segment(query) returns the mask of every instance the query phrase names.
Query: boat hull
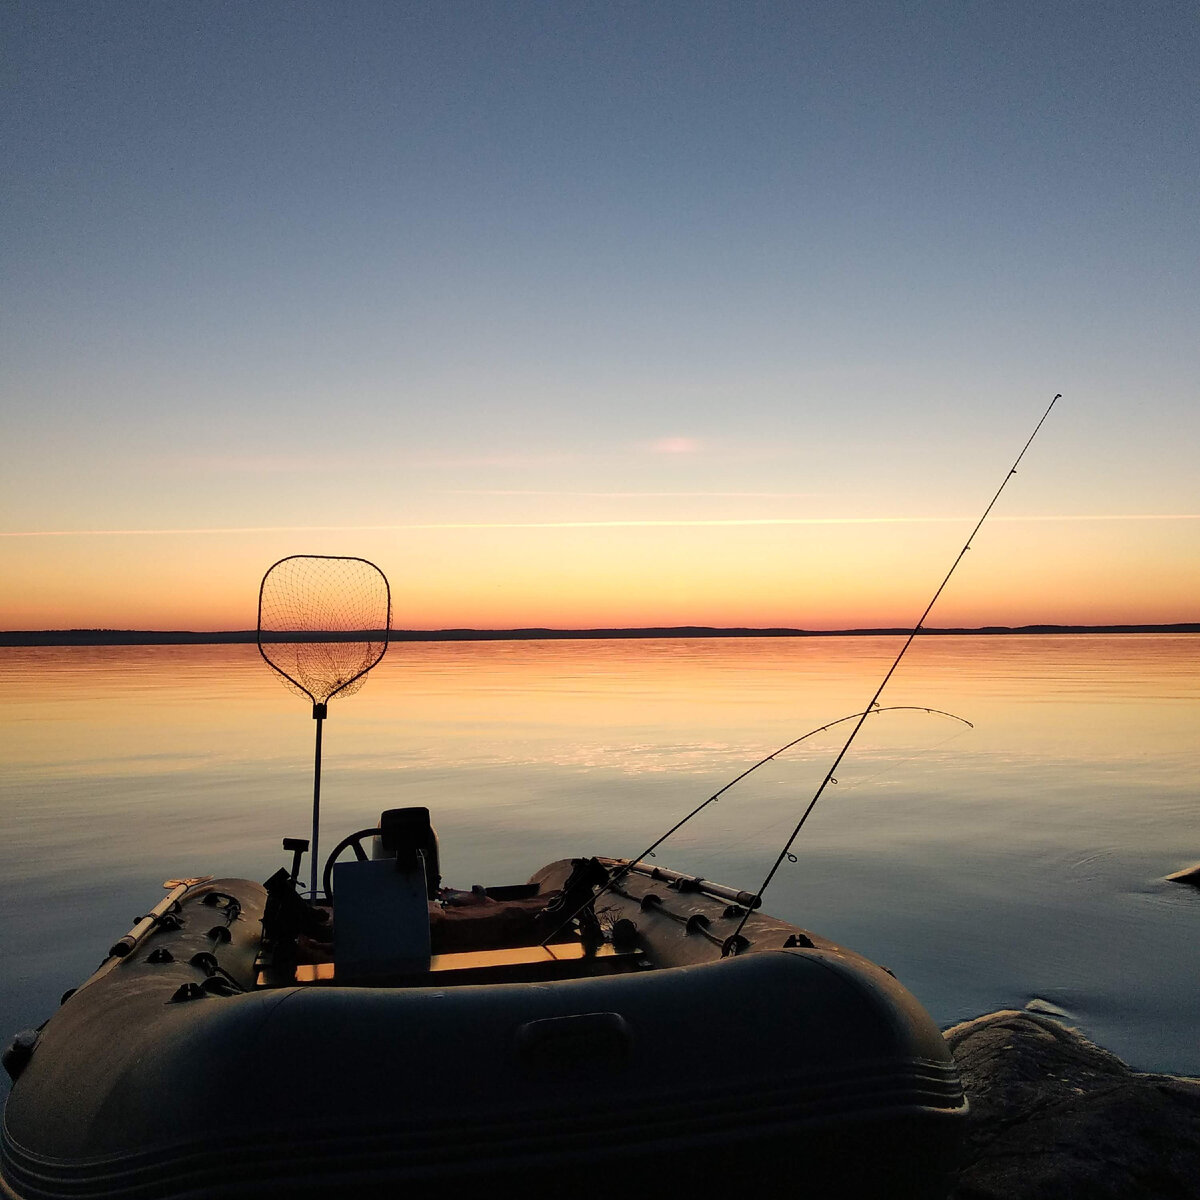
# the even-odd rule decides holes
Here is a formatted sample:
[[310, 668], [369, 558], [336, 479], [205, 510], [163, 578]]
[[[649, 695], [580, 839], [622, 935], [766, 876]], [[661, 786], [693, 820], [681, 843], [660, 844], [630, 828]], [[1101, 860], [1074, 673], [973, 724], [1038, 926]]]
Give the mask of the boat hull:
[[[650, 928], [619, 973], [552, 981], [386, 987], [304, 986], [254, 988], [251, 956], [263, 889], [245, 881], [220, 880], [205, 887], [239, 900], [230, 938], [208, 937], [203, 889], [183, 902], [180, 929], [155, 931], [120, 963], [79, 990], [43, 1029], [6, 1105], [0, 1165], [8, 1194], [36, 1200], [64, 1197], [233, 1197], [396, 1194], [398, 1188], [565, 1186], [578, 1196], [608, 1195], [634, 1174], [672, 1186], [737, 1187], [794, 1180], [798, 1194], [938, 1195], [951, 1171], [965, 1104], [944, 1040], [918, 1003], [886, 971], [828, 942], [718, 957], [668, 966], [652, 962]], [[229, 985], [186, 989], [209, 964], [190, 965], [195, 953], [212, 953]]]

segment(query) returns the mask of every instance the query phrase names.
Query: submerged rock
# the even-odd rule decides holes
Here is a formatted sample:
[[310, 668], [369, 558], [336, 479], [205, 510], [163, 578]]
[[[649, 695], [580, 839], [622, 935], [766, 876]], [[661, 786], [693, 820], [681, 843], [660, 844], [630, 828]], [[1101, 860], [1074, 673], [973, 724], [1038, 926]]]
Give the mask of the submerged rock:
[[1000, 1011], [956, 1026], [946, 1033], [972, 1107], [963, 1163], [950, 1200], [1073, 1200], [1077, 1198], [1194, 1198], [1200, 1190], [1200, 1080], [1133, 1072], [1124, 1062], [1050, 1016], [1027, 1011]]

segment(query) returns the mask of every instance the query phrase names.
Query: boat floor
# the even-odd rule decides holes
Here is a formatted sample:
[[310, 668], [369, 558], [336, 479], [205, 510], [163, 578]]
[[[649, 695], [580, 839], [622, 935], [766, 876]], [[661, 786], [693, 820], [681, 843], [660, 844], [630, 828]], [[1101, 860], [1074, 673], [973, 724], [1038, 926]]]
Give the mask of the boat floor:
[[[593, 907], [603, 938], [584, 938], [568, 924], [572, 915], [569, 905], [561, 911], [562, 930], [532, 921], [533, 914], [562, 892], [577, 860], [560, 860], [540, 870], [526, 886], [486, 888], [488, 899], [477, 906], [444, 909], [431, 905], [434, 950], [428, 969], [352, 981], [339, 973], [335, 961], [272, 962], [269, 955], [260, 960], [256, 983], [259, 988], [297, 986], [341, 986], [442, 987], [475, 984], [545, 982], [708, 963], [732, 953], [791, 948], [841, 951], [841, 947], [811, 932], [755, 910], [741, 925], [752, 897], [696, 877], [623, 860], [598, 859], [611, 873], [629, 867], [595, 899]], [[513, 940], [514, 928], [551, 934], [548, 940]], [[317, 950], [323, 958], [331, 946]]]

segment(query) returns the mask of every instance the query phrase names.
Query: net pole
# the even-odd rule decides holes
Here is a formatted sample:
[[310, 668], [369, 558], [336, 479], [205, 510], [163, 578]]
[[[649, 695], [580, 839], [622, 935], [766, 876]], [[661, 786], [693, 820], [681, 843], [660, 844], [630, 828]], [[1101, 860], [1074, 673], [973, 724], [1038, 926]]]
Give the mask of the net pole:
[[314, 703], [313, 716], [316, 723], [312, 828], [310, 867], [310, 901], [316, 904], [319, 861], [319, 824], [322, 744], [323, 723], [327, 710], [325, 703]]

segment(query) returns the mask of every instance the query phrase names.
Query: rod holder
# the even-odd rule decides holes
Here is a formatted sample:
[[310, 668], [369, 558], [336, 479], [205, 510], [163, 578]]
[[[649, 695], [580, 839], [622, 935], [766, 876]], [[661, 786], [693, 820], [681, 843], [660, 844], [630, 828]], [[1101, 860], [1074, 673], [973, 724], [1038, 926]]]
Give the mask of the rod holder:
[[302, 857], [309, 848], [310, 844], [309, 839], [285, 837], [282, 843], [285, 852], [292, 852], [293, 858], [290, 874], [292, 884], [297, 885]]

